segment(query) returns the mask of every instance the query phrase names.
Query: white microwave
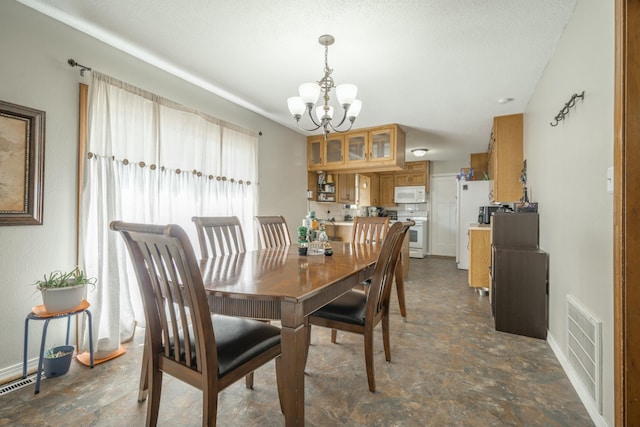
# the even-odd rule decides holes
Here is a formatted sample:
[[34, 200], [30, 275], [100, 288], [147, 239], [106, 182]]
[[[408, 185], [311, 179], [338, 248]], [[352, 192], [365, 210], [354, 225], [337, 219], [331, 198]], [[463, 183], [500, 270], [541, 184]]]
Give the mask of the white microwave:
[[395, 187], [395, 203], [426, 203], [426, 186], [404, 186], [402, 187]]

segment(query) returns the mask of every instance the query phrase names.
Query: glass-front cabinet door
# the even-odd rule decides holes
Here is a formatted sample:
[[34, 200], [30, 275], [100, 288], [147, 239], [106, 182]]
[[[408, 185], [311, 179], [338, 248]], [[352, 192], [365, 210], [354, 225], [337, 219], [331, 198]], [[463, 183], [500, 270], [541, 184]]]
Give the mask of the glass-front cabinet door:
[[339, 165], [344, 163], [344, 155], [343, 157], [344, 149], [344, 135], [329, 135], [325, 142], [325, 166], [332, 166]]
[[351, 133], [346, 136], [347, 159], [347, 163], [351, 165], [366, 163], [368, 155], [368, 132], [361, 132], [359, 133]]
[[382, 128], [370, 132], [371, 145], [369, 162], [389, 161], [394, 159], [395, 151], [395, 128]]
[[321, 169], [323, 165], [324, 143], [324, 136], [308, 138], [308, 146], [307, 150], [308, 160], [308, 170], [317, 170]]

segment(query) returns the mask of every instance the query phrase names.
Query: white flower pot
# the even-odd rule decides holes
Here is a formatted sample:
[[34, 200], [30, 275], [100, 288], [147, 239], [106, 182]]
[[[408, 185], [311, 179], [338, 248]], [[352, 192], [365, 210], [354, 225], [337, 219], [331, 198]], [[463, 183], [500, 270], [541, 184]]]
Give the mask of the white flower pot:
[[53, 313], [69, 311], [79, 305], [83, 300], [86, 284], [79, 285], [61, 288], [49, 288], [41, 289], [43, 303], [48, 313]]

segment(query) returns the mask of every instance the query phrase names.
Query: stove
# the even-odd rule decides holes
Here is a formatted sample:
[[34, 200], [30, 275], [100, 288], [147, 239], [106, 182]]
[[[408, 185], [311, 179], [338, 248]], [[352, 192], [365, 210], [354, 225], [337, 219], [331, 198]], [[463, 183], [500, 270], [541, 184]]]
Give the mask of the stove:
[[406, 221], [411, 220], [415, 222], [415, 225], [411, 226], [408, 232], [410, 240], [410, 257], [415, 258], [422, 258], [426, 257], [428, 244], [427, 239], [427, 234], [428, 218], [425, 216], [404, 216], [398, 215], [398, 221]]

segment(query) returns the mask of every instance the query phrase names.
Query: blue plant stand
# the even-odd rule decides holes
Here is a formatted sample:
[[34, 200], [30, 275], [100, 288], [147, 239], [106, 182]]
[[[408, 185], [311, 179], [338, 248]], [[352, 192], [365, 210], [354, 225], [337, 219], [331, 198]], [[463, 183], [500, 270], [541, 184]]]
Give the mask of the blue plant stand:
[[31, 312], [27, 316], [25, 320], [24, 346], [23, 367], [23, 379], [27, 377], [28, 338], [28, 332], [29, 320], [36, 320], [45, 321], [42, 334], [37, 373], [36, 385], [34, 394], [38, 394], [40, 385], [43, 368], [43, 359], [46, 340], [46, 336], [48, 325], [50, 320], [67, 317], [66, 345], [69, 345], [69, 338], [71, 317], [78, 314], [87, 313], [89, 332], [89, 344], [90, 368], [94, 368], [92, 326], [92, 317], [89, 308], [90, 304], [84, 299], [81, 304], [70, 311], [57, 313], [47, 313], [43, 305], [38, 306], [33, 308]]

